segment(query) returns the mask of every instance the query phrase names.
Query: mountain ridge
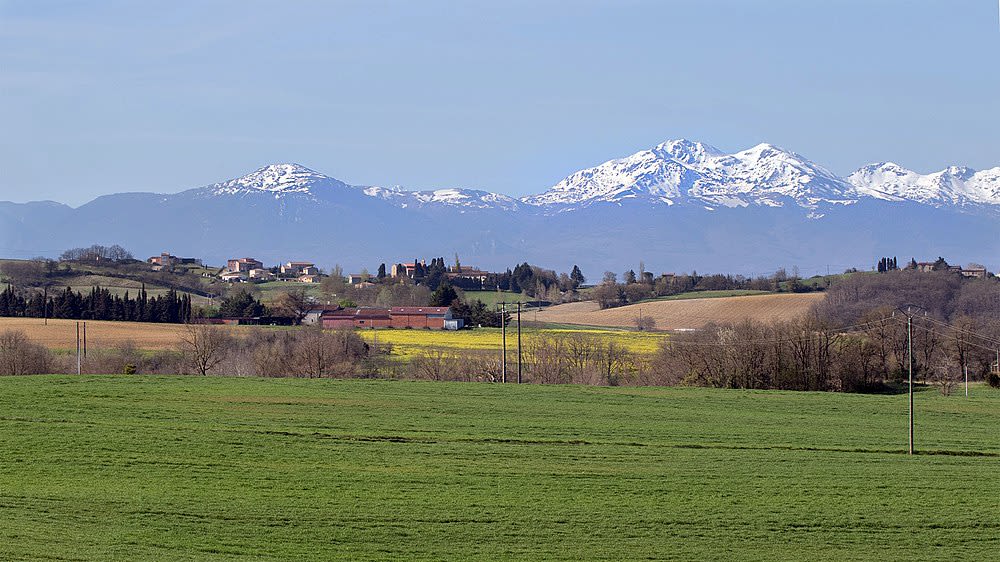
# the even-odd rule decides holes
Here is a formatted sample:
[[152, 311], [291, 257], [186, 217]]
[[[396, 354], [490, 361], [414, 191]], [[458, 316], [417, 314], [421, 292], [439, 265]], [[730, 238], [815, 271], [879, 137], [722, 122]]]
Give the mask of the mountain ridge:
[[704, 270], [710, 263], [716, 271], [765, 271], [782, 265], [823, 268], [830, 264], [852, 267], [869, 262], [873, 256], [894, 255], [983, 262], [999, 267], [1000, 168], [979, 172], [956, 167], [925, 176], [883, 163], [870, 165], [852, 178], [844, 178], [797, 153], [764, 143], [730, 154], [703, 143], [678, 139], [571, 174], [548, 190], [520, 198], [474, 189], [453, 188], [411, 191], [396, 187], [352, 185], [294, 163], [271, 164], [241, 177], [172, 194], [128, 193], [101, 196], [77, 208], [55, 203], [0, 203], [0, 248], [8, 257], [56, 256], [68, 247], [120, 243], [139, 255], [156, 255], [165, 250], [218, 263], [234, 255], [251, 255], [272, 263], [300, 258], [355, 267], [374, 267], [372, 262], [457, 253], [466, 262], [489, 268], [524, 262], [567, 268], [577, 264], [589, 272], [605, 271], [610, 264], [662, 263], [663, 270]]
[[519, 197], [478, 189], [455, 187], [430, 190], [407, 190], [398, 186], [352, 185], [295, 163], [271, 164], [240, 177], [195, 189], [212, 196], [269, 194], [277, 198], [293, 195], [315, 198], [329, 195], [339, 190], [352, 190], [402, 208], [434, 208], [449, 207], [467, 210], [489, 210], [507, 212], [538, 210], [546, 214], [570, 211], [599, 204], [622, 204], [636, 200], [656, 205], [693, 205], [711, 209], [722, 207], [790, 207], [803, 209], [809, 217], [821, 218], [823, 209], [856, 203], [867, 198], [893, 202], [908, 201], [936, 207], [955, 206], [963, 211], [983, 209], [1000, 213], [1000, 167], [979, 171], [957, 166], [922, 175], [890, 162], [867, 164], [844, 178], [800, 154], [765, 142], [730, 154], [700, 141], [677, 139], [665, 141], [651, 148], [574, 172], [553, 186], [538, 193]]
[[815, 217], [823, 215], [819, 211], [832, 206], [854, 204], [866, 198], [892, 202], [908, 201], [935, 207], [953, 206], [964, 211], [986, 210], [1000, 214], [1000, 167], [978, 171], [955, 165], [924, 175], [891, 162], [868, 163], [844, 178], [795, 152], [765, 142], [730, 154], [700, 141], [673, 139], [635, 153], [574, 172], [544, 191], [519, 197], [478, 189], [456, 187], [428, 190], [409, 190], [398, 186], [352, 185], [294, 162], [269, 164], [240, 177], [188, 190], [204, 197], [269, 195], [275, 198], [302, 196], [313, 199], [351, 192], [379, 199], [400, 208], [452, 208], [509, 212], [538, 210], [546, 214], [576, 210], [598, 204], [622, 204], [636, 200], [656, 205], [693, 205], [712, 209], [722, 207], [798, 207]]

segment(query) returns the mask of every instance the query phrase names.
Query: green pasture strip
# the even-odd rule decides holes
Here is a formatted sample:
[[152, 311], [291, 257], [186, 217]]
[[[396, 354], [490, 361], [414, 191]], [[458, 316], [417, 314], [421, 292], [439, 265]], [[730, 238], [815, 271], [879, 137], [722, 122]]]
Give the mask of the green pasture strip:
[[910, 457], [902, 453], [906, 446], [906, 395], [861, 395], [668, 388], [618, 388], [385, 381], [123, 376], [34, 376], [0, 380], [0, 559], [146, 560], [986, 560], [994, 558], [1000, 539], [997, 518], [1000, 393], [977, 385], [970, 399], [924, 390], [916, 398], [918, 451], [934, 452]]

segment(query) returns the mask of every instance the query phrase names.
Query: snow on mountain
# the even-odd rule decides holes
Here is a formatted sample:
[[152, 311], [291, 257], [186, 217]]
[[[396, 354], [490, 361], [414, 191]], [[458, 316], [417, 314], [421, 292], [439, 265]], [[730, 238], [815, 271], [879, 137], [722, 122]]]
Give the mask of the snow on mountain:
[[402, 208], [439, 206], [454, 207], [461, 209], [493, 209], [509, 211], [516, 211], [521, 209], [524, 205], [518, 200], [508, 196], [480, 190], [452, 188], [435, 190], [419, 191], [410, 191], [397, 188], [389, 188], [372, 186], [363, 188], [364, 194], [382, 199]]
[[1000, 167], [981, 171], [975, 171], [968, 168], [953, 166], [940, 171], [928, 174], [920, 174], [891, 162], [867, 165], [851, 174], [848, 179], [862, 195], [889, 201], [912, 201], [935, 206], [948, 205], [964, 206], [969, 205], [1000, 205]]
[[213, 195], [245, 195], [266, 192], [278, 197], [289, 194], [314, 195], [313, 189], [320, 185], [331, 184], [340, 187], [347, 187], [344, 183], [294, 163], [285, 163], [266, 166], [242, 177], [208, 186], [207, 190]]
[[596, 167], [576, 172], [540, 195], [526, 197], [522, 200], [533, 205], [575, 207], [601, 202], [619, 203], [627, 199], [645, 199], [670, 205], [687, 200], [709, 206], [743, 207], [752, 205], [759, 206], [780, 207], [790, 202], [805, 208], [814, 209], [822, 203], [844, 204], [856, 201], [856, 192], [853, 186], [826, 169], [792, 152], [767, 144], [761, 144], [744, 151], [728, 154], [708, 145], [682, 139], [667, 142], [624, 158], [606, 162]]
[[242, 177], [211, 185], [200, 191], [210, 196], [251, 195], [265, 193], [279, 199], [286, 196], [303, 196], [311, 198], [330, 194], [332, 190], [347, 189], [359, 191], [371, 197], [385, 201], [400, 207], [448, 206], [463, 209], [486, 209], [517, 210], [524, 206], [521, 202], [508, 196], [479, 190], [451, 188], [428, 191], [408, 191], [398, 187], [388, 188], [373, 186], [352, 186], [334, 178], [319, 173], [298, 164], [285, 163], [266, 166]]
[[542, 194], [526, 197], [521, 200], [531, 205], [551, 206], [556, 205], [584, 205], [596, 202], [619, 202], [626, 199], [645, 198], [671, 204], [697, 183], [706, 179], [697, 167], [721, 154], [717, 149], [703, 144], [682, 140], [668, 142], [624, 158], [608, 161], [596, 167], [579, 171], [566, 178]]
[[730, 154], [703, 143], [682, 139], [663, 142], [655, 147], [576, 172], [542, 193], [517, 199], [488, 191], [454, 188], [412, 192], [398, 187], [353, 186], [296, 164], [272, 164], [242, 177], [206, 187], [199, 192], [208, 195], [236, 195], [267, 194], [279, 199], [286, 196], [327, 197], [344, 190], [363, 194], [401, 208], [518, 211], [536, 208], [546, 213], [569, 211], [600, 203], [620, 204], [632, 200], [658, 206], [679, 204], [714, 209], [720, 207], [790, 207], [808, 210], [808, 217], [819, 218], [830, 206], [849, 205], [866, 198], [895, 202], [908, 201], [934, 206], [1000, 206], [1000, 167], [979, 172], [955, 166], [925, 176], [892, 163], [869, 164], [845, 179], [796, 153], [766, 143]]
[[813, 209], [822, 204], [851, 204], [857, 199], [854, 187], [830, 171], [795, 153], [765, 143], [731, 155], [724, 155], [705, 161], [704, 168], [712, 172], [717, 181], [696, 186], [688, 195], [709, 202], [714, 201], [726, 206], [741, 206], [754, 205], [781, 207], [789, 200], [801, 207]]

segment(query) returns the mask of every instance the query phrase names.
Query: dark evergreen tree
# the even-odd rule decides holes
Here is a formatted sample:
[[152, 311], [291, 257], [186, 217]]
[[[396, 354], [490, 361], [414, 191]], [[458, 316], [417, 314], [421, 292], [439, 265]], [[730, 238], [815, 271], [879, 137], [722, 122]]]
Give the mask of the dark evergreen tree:
[[447, 282], [443, 282], [438, 287], [431, 295], [429, 305], [432, 306], [450, 306], [458, 299], [458, 295], [454, 288]]
[[222, 317], [245, 318], [250, 318], [263, 316], [265, 312], [265, 308], [260, 301], [247, 291], [240, 290], [225, 298], [220, 306], [219, 313]]

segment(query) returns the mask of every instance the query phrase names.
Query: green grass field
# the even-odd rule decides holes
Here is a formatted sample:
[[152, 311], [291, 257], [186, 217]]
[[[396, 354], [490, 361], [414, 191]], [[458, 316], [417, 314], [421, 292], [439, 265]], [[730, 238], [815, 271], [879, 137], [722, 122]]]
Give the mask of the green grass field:
[[639, 560], [995, 560], [1000, 538], [997, 510], [1000, 392], [976, 387], [971, 399], [923, 391], [917, 396], [918, 448], [938, 453], [906, 456], [906, 396], [640, 388], [617, 388], [278, 379], [38, 376], [0, 380], [0, 559], [117, 560]]
[[252, 285], [259, 290], [259, 298], [266, 302], [271, 302], [277, 299], [282, 293], [286, 293], [295, 290], [305, 290], [307, 295], [315, 298], [320, 299], [322, 293], [320, 284], [302, 283], [295, 281], [271, 281]]
[[654, 301], [663, 300], [667, 301], [674, 300], [700, 299], [709, 298], [716, 298], [740, 296], [748, 296], [766, 294], [770, 294], [770, 291], [750, 290], [716, 290], [694, 291], [650, 299]]
[[503, 301], [508, 303], [527, 302], [534, 301], [534, 299], [525, 294], [506, 291], [500, 292], [487, 290], [483, 291], [473, 290], [464, 290], [465, 301], [471, 302], [476, 300], [480, 300], [489, 307], [495, 307], [499, 302]]

